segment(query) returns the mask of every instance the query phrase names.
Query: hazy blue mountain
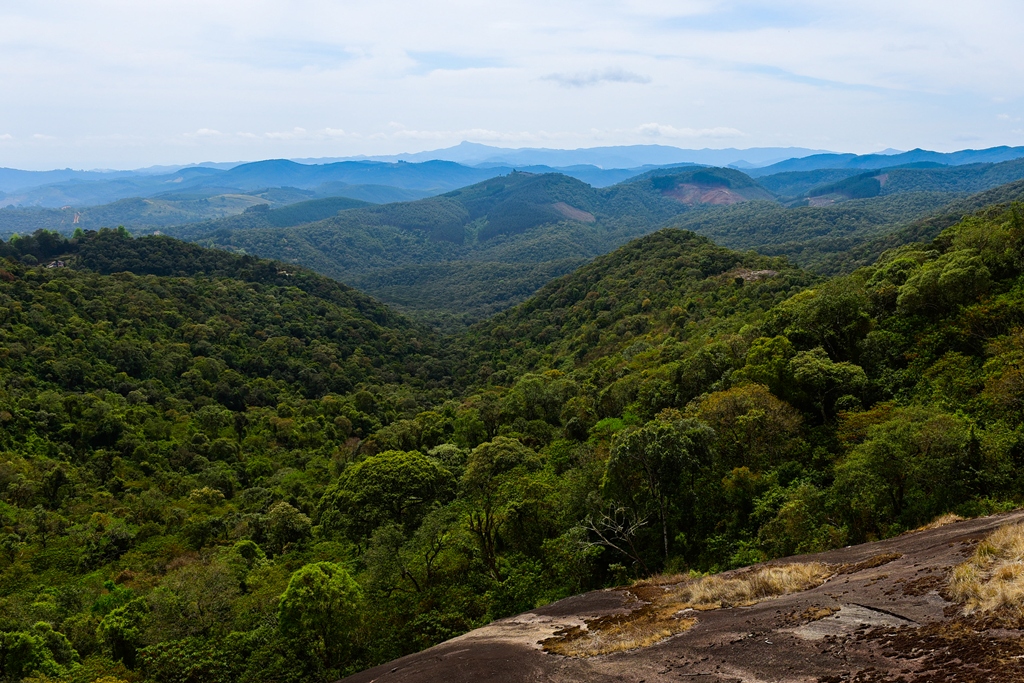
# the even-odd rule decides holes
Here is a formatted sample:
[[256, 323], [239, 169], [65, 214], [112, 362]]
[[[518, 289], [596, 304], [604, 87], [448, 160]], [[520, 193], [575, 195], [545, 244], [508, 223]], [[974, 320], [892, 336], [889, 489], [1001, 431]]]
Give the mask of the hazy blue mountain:
[[[0, 192], [0, 205], [76, 208], [94, 207], [131, 198], [160, 198], [169, 193], [188, 194], [193, 200], [223, 195], [248, 194], [273, 188], [291, 188], [309, 193], [292, 201], [319, 197], [342, 196], [378, 203], [414, 200], [436, 195], [517, 170], [535, 173], [561, 173], [581, 180], [595, 187], [606, 187], [664, 166], [643, 166], [625, 169], [603, 169], [593, 165], [579, 165], [556, 169], [549, 166], [513, 166], [498, 164], [485, 164], [475, 167], [447, 161], [408, 162], [346, 161], [323, 164], [303, 164], [288, 160], [265, 160], [222, 169], [209, 166], [181, 168], [171, 173], [157, 174], [146, 172], [94, 173], [67, 172], [62, 175], [32, 176], [30, 172], [11, 172], [38, 178], [67, 178], [62, 181]], [[666, 167], [693, 166], [689, 164], [674, 164]]]
[[915, 162], [893, 167], [864, 171], [857, 169], [820, 169], [812, 171], [785, 172], [758, 178], [759, 184], [786, 199], [786, 203], [802, 202], [820, 206], [853, 199], [861, 199], [883, 195], [928, 192], [950, 193], [954, 195], [976, 193], [1024, 178], [1024, 157], [998, 163], [978, 163], [950, 166], [927, 162]]
[[8, 168], [0, 168], [0, 192], [12, 192], [22, 189], [69, 181], [96, 180], [105, 180], [136, 175], [134, 171], [86, 171], [67, 169], [43, 171], [31, 171]]
[[[66, 206], [82, 207], [99, 205], [129, 198], [152, 198], [171, 192], [192, 194], [199, 197], [252, 192], [269, 188], [289, 187], [313, 191], [315, 197], [337, 194], [368, 200], [377, 195], [375, 201], [407, 200], [440, 193], [468, 185], [501, 174], [504, 169], [479, 169], [442, 161], [420, 164], [369, 162], [365, 161], [315, 165], [300, 164], [285, 160], [267, 160], [239, 165], [227, 170], [205, 167], [188, 167], [166, 174], [153, 174], [137, 172], [79, 174], [63, 180], [3, 192], [0, 196], [0, 205], [59, 207]], [[10, 174], [12, 184], [30, 182], [26, 178], [56, 178], [64, 176], [31, 176]], [[412, 193], [386, 193], [382, 186], [412, 191]]]
[[751, 169], [747, 172], [755, 178], [784, 172], [809, 171], [820, 169], [877, 169], [888, 168], [910, 164], [928, 163], [953, 166], [977, 163], [996, 163], [1024, 157], [1024, 147], [1001, 146], [980, 150], [964, 150], [946, 153], [917, 149], [897, 154], [875, 154], [861, 155], [826, 153], [790, 159], [756, 169]]
[[[409, 201], [439, 194], [512, 172], [516, 167], [499, 164], [486, 164], [475, 167], [448, 161], [407, 162], [345, 161], [322, 164], [305, 164], [279, 159], [240, 164], [227, 169], [204, 166], [188, 167], [161, 174], [147, 171], [99, 172], [58, 171], [41, 173], [0, 169], [0, 180], [10, 189], [0, 190], [0, 205], [81, 208], [103, 205], [129, 198], [157, 198], [169, 193], [188, 194], [197, 199], [222, 195], [247, 194], [272, 188], [293, 188], [313, 193], [301, 199], [331, 196], [343, 196], [378, 203]], [[545, 166], [525, 166], [518, 169], [536, 173], [561, 172], [599, 188], [612, 185], [657, 167], [647, 166], [625, 169], [602, 169], [593, 165], [575, 165], [561, 170]]]
[[[385, 161], [421, 162], [431, 160], [447, 160], [470, 165], [493, 164], [508, 164], [518, 167], [544, 165], [564, 172], [567, 167], [582, 165], [593, 165], [602, 168], [630, 168], [688, 163], [717, 166], [760, 166], [787, 159], [816, 154], [824, 151], [792, 147], [753, 148], [744, 150], [734, 149], [684, 149], [663, 145], [610, 146], [567, 150], [539, 148], [502, 148], [465, 141], [453, 147], [423, 152], [361, 158]], [[299, 161], [310, 162], [335, 160], [304, 159]]]

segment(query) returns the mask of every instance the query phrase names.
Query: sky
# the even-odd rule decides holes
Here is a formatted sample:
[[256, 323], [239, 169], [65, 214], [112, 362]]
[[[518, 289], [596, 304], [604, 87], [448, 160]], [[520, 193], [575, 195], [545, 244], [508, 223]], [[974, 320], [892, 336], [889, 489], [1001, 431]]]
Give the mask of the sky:
[[516, 1], [406, 0], [173, 0], [0, 0], [0, 168], [122, 168], [214, 161], [391, 154], [447, 147], [464, 140], [506, 147], [573, 148], [623, 144], [661, 144], [689, 148], [796, 146], [862, 153], [919, 147], [941, 151], [1024, 144], [1024, 8], [1021, 0], [867, 0], [773, 1], [657, 0]]

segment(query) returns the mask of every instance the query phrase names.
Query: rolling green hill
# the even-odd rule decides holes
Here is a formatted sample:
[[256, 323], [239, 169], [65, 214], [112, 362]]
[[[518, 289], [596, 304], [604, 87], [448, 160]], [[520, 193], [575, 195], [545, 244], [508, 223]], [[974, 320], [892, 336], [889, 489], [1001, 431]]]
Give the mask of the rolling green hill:
[[[692, 232], [667, 228], [641, 237], [544, 286], [538, 294], [456, 336], [438, 337], [355, 290], [301, 268], [158, 237], [131, 238], [126, 231], [87, 232], [71, 239], [44, 232], [0, 244], [0, 675], [10, 681], [247, 683], [328, 681], [450, 638], [474, 627], [580, 592], [655, 574], [713, 571], [900, 534], [948, 512], [971, 517], [1024, 503], [1024, 383], [1020, 364], [1024, 321], [1024, 218], [1015, 206], [986, 208], [948, 224], [931, 241], [901, 246], [851, 274], [831, 279], [795, 267], [786, 259], [730, 250]], [[526, 196], [575, 200], [598, 219], [602, 207], [555, 184]], [[443, 231], [431, 243], [456, 246]], [[508, 200], [481, 198], [482, 210]]]
[[[901, 231], [917, 221], [951, 212], [954, 220], [963, 214], [964, 195], [945, 191], [892, 193], [818, 206], [782, 206], [769, 191], [745, 175], [732, 169], [690, 168], [652, 171], [626, 183], [599, 189], [559, 174], [512, 174], [422, 201], [357, 208], [319, 222], [274, 229], [256, 213], [167, 230], [170, 234], [202, 244], [299, 263], [364, 290], [440, 328], [453, 331], [516, 304], [550, 280], [631, 239], [668, 225], [697, 232], [724, 246], [786, 256], [805, 267], [831, 273], [847, 272], [899, 243]], [[907, 185], [898, 174], [945, 173], [946, 181], [966, 188], [968, 175], [982, 185], [1024, 169], [1018, 161], [980, 167], [894, 169], [889, 171], [892, 182]], [[847, 177], [829, 190], [867, 183], [870, 195], [880, 183], [871, 175]], [[824, 170], [801, 174], [804, 183], [828, 178]]]
[[871, 263], [883, 252], [904, 244], [931, 240], [942, 230], [984, 207], [1008, 204], [1024, 200], [1024, 181], [1017, 181], [968, 196], [937, 192], [893, 194], [815, 207], [788, 207], [760, 202], [720, 208], [707, 212], [695, 212], [671, 221], [670, 225], [702, 234], [721, 244], [737, 249], [754, 249], [764, 254], [785, 256], [802, 266], [824, 274], [846, 273]]
[[806, 199], [811, 205], [822, 206], [840, 201], [906, 193], [941, 192], [960, 195], [980, 192], [1024, 178], [1024, 159], [1016, 159], [997, 163], [979, 163], [956, 166], [942, 166], [938, 164], [921, 163], [862, 172], [851, 169], [824, 169], [802, 172], [786, 172], [759, 178], [757, 182], [781, 196]]
[[[538, 294], [455, 337], [438, 337], [369, 297], [293, 264], [236, 255], [162, 237], [132, 239], [125, 229], [82, 233], [70, 240], [45, 231], [0, 245], [0, 676], [8, 680], [234, 683], [330, 681], [559, 598], [660, 572], [712, 571], [899, 534], [949, 512], [970, 517], [1024, 503], [1021, 351], [1024, 326], [1024, 218], [1014, 206], [985, 206], [963, 218], [937, 217], [917, 237], [939, 228], [935, 239], [890, 250], [868, 266], [831, 280], [781, 258], [736, 252], [682, 229], [659, 229], [548, 283]], [[598, 218], [605, 204], [584, 205], [584, 189], [556, 184], [529, 187], [528, 197], [563, 201]], [[460, 208], [485, 212], [514, 198], [480, 187], [465, 205], [450, 197], [427, 231]], [[453, 247], [452, 232], [440, 230], [428, 243]], [[987, 199], [1011, 199], [1018, 187], [1003, 187]]]
[[202, 195], [170, 194], [157, 197], [124, 199], [110, 204], [82, 208], [68, 207], [51, 209], [35, 207], [22, 208], [10, 207], [0, 209], [0, 237], [8, 238], [13, 234], [30, 234], [40, 229], [55, 231], [69, 236], [76, 228], [84, 230], [98, 230], [103, 227], [123, 226], [135, 230], [145, 230], [247, 215], [239, 225], [249, 225], [250, 212], [268, 211], [265, 221], [253, 221], [252, 225], [264, 227], [284, 227], [323, 219], [341, 210], [367, 205], [367, 202], [340, 196], [311, 201], [313, 193], [289, 188], [275, 188], [249, 194]]
[[830, 169], [826, 168], [807, 171], [799, 171], [781, 172], [757, 178], [757, 182], [763, 187], [778, 196], [783, 197], [802, 197], [809, 191], [819, 186], [843, 180], [863, 173], [858, 169]]
[[776, 203], [760, 202], [718, 208], [713, 211], [696, 212], [670, 221], [671, 226], [693, 231], [733, 249], [754, 249], [767, 254], [788, 256], [799, 264], [814, 268], [830, 255], [841, 253], [862, 241], [885, 235], [918, 218], [941, 211], [951, 201], [947, 193], [908, 193], [899, 195], [853, 200], [826, 206], [785, 207]]
[[675, 169], [650, 172], [632, 181], [600, 190], [563, 175], [514, 173], [428, 199], [344, 211], [327, 220], [283, 230], [258, 227], [245, 216], [167, 230], [169, 234], [203, 244], [299, 263], [365, 290], [437, 325], [453, 329], [517, 303], [555, 276], [567, 273], [582, 263], [638, 235], [648, 233], [672, 217], [708, 205], [740, 203], [771, 196], [742, 173], [728, 169]]

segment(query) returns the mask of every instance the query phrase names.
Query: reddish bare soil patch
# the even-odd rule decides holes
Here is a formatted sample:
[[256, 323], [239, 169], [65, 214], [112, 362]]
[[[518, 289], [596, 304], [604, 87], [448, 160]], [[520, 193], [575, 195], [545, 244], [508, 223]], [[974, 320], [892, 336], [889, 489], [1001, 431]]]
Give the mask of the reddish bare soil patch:
[[692, 184], [682, 184], [665, 192], [664, 196], [670, 197], [684, 204], [693, 205], [697, 204], [728, 205], [748, 201], [742, 195], [726, 187], [710, 187]]
[[582, 222], [591, 223], [597, 221], [594, 215], [563, 202], [553, 203], [553, 208], [566, 218]]

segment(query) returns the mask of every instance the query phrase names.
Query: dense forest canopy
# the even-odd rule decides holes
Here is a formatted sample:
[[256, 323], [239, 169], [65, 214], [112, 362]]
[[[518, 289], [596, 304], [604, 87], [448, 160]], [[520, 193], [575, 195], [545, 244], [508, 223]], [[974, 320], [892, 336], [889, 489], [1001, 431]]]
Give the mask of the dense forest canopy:
[[[0, 236], [49, 228], [70, 236], [73, 230], [120, 224], [146, 232], [160, 232], [207, 246], [300, 264], [360, 289], [436, 329], [453, 333], [525, 300], [546, 283], [635, 238], [669, 226], [696, 231], [724, 246], [783, 256], [808, 269], [827, 274], [847, 273], [871, 262], [886, 249], [914, 233], [926, 240], [938, 233], [922, 224], [942, 215], [957, 219], [981, 206], [1014, 198], [1010, 196], [979, 203], [973, 199], [1017, 185], [1024, 176], [1024, 160], [948, 166], [926, 160], [883, 169], [821, 168], [752, 177], [736, 169], [692, 166], [651, 169], [604, 188], [540, 167], [538, 173], [492, 169], [494, 178], [419, 201], [397, 201], [396, 191], [357, 196], [386, 203], [377, 205], [337, 196], [315, 199], [335, 190], [354, 198], [351, 189], [272, 187], [211, 195], [187, 183], [221, 176], [207, 169], [182, 170], [180, 187], [173, 192], [85, 208], [8, 208], [0, 210]], [[301, 165], [274, 161], [239, 167], [237, 178], [251, 184], [308, 172]]]
[[[1024, 163], [1015, 161], [962, 167], [888, 169], [883, 189], [873, 170], [862, 178], [840, 169], [781, 174], [754, 180], [738, 170], [709, 168], [657, 169], [601, 190], [564, 175], [515, 173], [421, 201], [348, 209], [324, 220], [300, 223], [303, 212], [287, 207], [264, 213], [254, 210], [240, 216], [167, 229], [168, 234], [209, 246], [301, 264], [352, 285], [443, 331], [455, 332], [522, 301], [546, 283], [632, 239], [668, 226], [699, 232], [724, 246], [786, 256], [801, 266], [832, 275], [866, 265], [893, 244], [883, 241], [886, 236], [941, 214], [960, 218], [972, 200], [965, 193], [1024, 175]], [[872, 192], [837, 194], [828, 182], [838, 177], [841, 183], [871, 182]], [[798, 190], [823, 200], [822, 205], [806, 206], [781, 194]], [[272, 215], [282, 216], [275, 226], [267, 220]], [[323, 205], [308, 201], [306, 212]], [[1007, 201], [1016, 197], [1000, 197], [986, 203]]]
[[[924, 227], [865, 267], [831, 279], [801, 269], [784, 258], [730, 250], [692, 232], [664, 228], [548, 283], [530, 299], [455, 336], [440, 337], [356, 291], [293, 265], [216, 251], [164, 237], [133, 238], [125, 231], [78, 232], [72, 239], [41, 231], [0, 246], [0, 678], [81, 681], [323, 681], [415, 651], [494, 619], [569, 595], [661, 571], [710, 571], [897, 534], [947, 512], [971, 515], [1017, 506], [1023, 499], [1024, 219], [1017, 205], [1001, 205]], [[577, 198], [577, 210], [600, 213]]]

